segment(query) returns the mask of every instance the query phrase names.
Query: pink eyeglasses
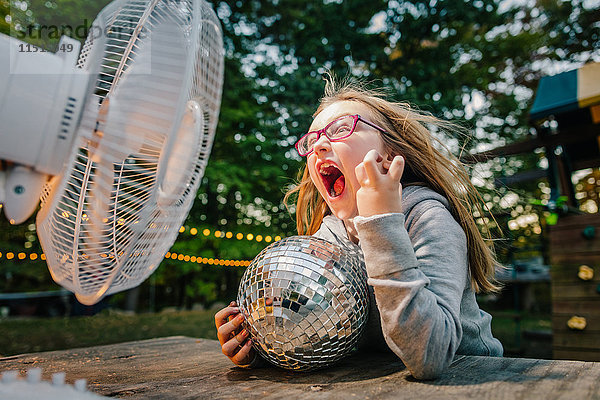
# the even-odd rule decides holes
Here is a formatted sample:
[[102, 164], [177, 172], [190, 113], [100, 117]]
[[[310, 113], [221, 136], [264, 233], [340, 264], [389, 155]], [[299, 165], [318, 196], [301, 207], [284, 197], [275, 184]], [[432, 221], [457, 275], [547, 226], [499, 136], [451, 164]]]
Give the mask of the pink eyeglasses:
[[336, 119], [320, 130], [309, 132], [301, 137], [295, 145], [296, 148], [300, 156], [307, 156], [313, 151], [314, 145], [323, 133], [331, 141], [340, 141], [350, 136], [354, 131], [359, 120], [383, 133], [387, 132], [380, 127], [362, 118], [359, 114], [355, 115], [347, 115]]

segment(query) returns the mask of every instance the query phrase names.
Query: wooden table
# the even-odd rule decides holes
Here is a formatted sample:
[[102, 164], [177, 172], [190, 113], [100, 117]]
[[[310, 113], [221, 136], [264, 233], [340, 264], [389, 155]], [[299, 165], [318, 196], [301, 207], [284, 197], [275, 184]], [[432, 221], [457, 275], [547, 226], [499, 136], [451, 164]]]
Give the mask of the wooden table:
[[379, 399], [454, 399], [473, 398], [478, 400], [487, 398], [522, 399], [600, 399], [600, 362], [591, 362], [459, 356], [443, 376], [433, 381], [415, 381], [396, 358], [383, 354], [359, 354], [351, 357], [334, 367], [310, 373], [294, 373], [271, 367], [252, 370], [236, 368], [221, 352], [217, 341], [184, 337], [165, 338], [86, 348], [20, 355], [0, 359], [0, 371], [17, 369], [24, 373], [28, 368], [41, 367], [46, 381], [53, 372], [66, 372], [68, 382], [85, 377], [88, 381], [90, 390], [102, 395], [130, 399], [240, 399], [255, 398], [278, 399], [282, 398], [297, 399], [331, 398], [336, 399], [364, 398]]

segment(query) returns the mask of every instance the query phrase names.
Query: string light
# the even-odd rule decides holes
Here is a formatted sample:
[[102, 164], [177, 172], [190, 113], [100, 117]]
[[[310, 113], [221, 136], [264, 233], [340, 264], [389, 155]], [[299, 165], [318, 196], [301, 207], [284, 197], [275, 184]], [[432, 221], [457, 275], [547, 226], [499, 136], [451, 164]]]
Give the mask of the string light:
[[25, 260], [28, 258], [32, 261], [36, 261], [39, 257], [41, 260], [45, 260], [46, 258], [45, 254], [19, 252], [17, 253], [9, 251], [4, 253], [0, 252], [0, 259], [5, 258], [8, 260], [13, 260], [13, 259], [21, 261]]
[[[164, 257], [166, 259], [203, 264], [219, 266], [223, 266], [246, 267], [250, 265], [251, 261], [247, 260], [238, 260], [226, 259], [210, 258], [190, 255], [171, 252], [167, 252]], [[5, 258], [8, 260], [14, 260], [24, 261], [28, 259], [32, 261], [41, 260], [46, 260], [46, 255], [44, 254], [19, 252], [17, 253], [8, 251], [10, 252], [0, 252], [0, 259]], [[114, 257], [113, 255], [109, 256], [105, 254], [100, 255], [105, 258], [108, 257]]]
[[[264, 236], [259, 234], [255, 235], [251, 233], [246, 234], [239, 232], [236, 233], [229, 231], [212, 230], [208, 228], [200, 229], [201, 228], [193, 227], [188, 229], [184, 226], [179, 227], [179, 234], [188, 231], [191, 236], [196, 236], [201, 232], [206, 238], [212, 235], [216, 238], [223, 239], [234, 239], [241, 240], [246, 239], [247, 241], [251, 241], [271, 243], [273, 241], [277, 241], [282, 239], [281, 235], [274, 236], [268, 235]], [[119, 225], [123, 225], [125, 221], [122, 217], [115, 222]], [[63, 217], [68, 218], [71, 216], [69, 212], [63, 210]], [[81, 218], [85, 221], [89, 220], [88, 214], [83, 214]], [[150, 226], [151, 230], [156, 228], [156, 224], [152, 223]], [[108, 222], [108, 219], [104, 218], [103, 222]]]
[[194, 227], [188, 229], [184, 226], [179, 227], [179, 233], [183, 233], [189, 231], [189, 235], [195, 236], [201, 232], [203, 236], [208, 237], [212, 234], [215, 238], [224, 239], [222, 238], [230, 239], [234, 238], [238, 240], [246, 239], [248, 241], [264, 242], [269, 243], [273, 241], [277, 241], [282, 239], [281, 235], [274, 236], [268, 235], [264, 236], [259, 234], [255, 235], [251, 233], [245, 234], [240, 232], [236, 233], [229, 231], [225, 232], [217, 229], [213, 230], [207, 228], [201, 229]]
[[222, 266], [234, 266], [236, 267], [241, 266], [246, 267], [250, 265], [251, 261], [245, 260], [229, 260], [225, 259], [209, 258], [196, 256], [192, 256], [171, 252], [167, 252], [165, 255], [165, 259], [170, 259], [175, 260], [175, 259], [186, 262], [191, 262], [201, 264], [215, 265]]

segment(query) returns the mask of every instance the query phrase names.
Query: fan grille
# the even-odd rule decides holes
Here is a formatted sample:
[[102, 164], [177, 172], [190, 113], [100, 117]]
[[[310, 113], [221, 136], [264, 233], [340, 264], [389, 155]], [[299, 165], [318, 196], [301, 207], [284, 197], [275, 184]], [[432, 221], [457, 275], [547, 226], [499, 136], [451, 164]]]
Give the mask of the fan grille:
[[[86, 104], [72, 156], [59, 184], [50, 187], [38, 219], [38, 230], [51, 273], [57, 282], [76, 293], [81, 302], [92, 305], [106, 295], [136, 286], [155, 270], [174, 241], [194, 199], [211, 150], [219, 112], [223, 77], [223, 45], [218, 19], [205, 1], [166, 1], [121, 1], [112, 3], [103, 10], [94, 23], [107, 33], [103, 51], [98, 51], [99, 40], [91, 36], [87, 38], [78, 62], [80, 68], [93, 70], [101, 63], [93, 94]], [[171, 188], [166, 194], [159, 189], [166, 184]], [[105, 115], [97, 110], [101, 105], [109, 111]], [[182, 123], [191, 119], [193, 123]]]

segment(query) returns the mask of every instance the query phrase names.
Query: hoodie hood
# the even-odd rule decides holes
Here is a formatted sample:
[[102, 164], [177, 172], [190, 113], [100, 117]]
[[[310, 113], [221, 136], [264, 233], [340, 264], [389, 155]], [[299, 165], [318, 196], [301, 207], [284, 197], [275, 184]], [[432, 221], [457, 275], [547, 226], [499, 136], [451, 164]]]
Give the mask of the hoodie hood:
[[407, 216], [410, 214], [415, 206], [420, 203], [427, 200], [433, 200], [442, 203], [444, 207], [450, 210], [449, 202], [445, 197], [426, 186], [411, 185], [403, 188], [402, 193], [402, 201], [403, 213]]

